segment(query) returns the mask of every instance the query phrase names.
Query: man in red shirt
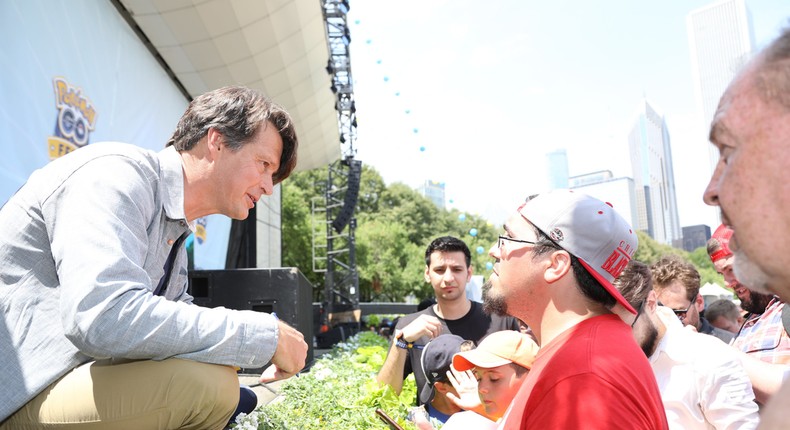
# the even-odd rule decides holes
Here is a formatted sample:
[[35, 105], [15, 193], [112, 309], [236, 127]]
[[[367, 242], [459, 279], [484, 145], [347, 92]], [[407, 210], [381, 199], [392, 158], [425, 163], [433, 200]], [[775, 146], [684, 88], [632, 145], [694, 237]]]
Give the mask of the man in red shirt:
[[629, 326], [609, 310], [619, 305], [633, 314], [637, 313], [612, 285], [613, 280], [621, 273], [635, 252], [638, 241], [635, 233], [624, 219], [609, 205], [582, 193], [565, 190], [556, 190], [528, 200], [504, 225], [505, 233], [489, 253], [497, 260], [485, 292], [486, 306], [492, 311], [513, 315], [531, 327], [541, 347], [531, 370], [499, 426], [506, 429], [667, 429], [667, 421], [657, 384], [646, 357], [634, 340]]

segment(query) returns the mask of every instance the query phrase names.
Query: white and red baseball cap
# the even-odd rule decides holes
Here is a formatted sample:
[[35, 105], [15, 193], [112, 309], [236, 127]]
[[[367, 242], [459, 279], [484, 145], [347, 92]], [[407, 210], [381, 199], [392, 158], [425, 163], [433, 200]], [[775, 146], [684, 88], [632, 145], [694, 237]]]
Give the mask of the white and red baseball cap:
[[606, 203], [581, 192], [565, 189], [559, 189], [538, 195], [521, 206], [518, 210], [520, 214], [558, 245], [579, 259], [581, 263], [586, 269], [618, 303], [631, 313], [636, 314], [636, 310], [629, 304], [613, 285], [613, 281], [619, 276], [633, 256], [638, 246], [638, 239], [630, 224], [616, 212], [610, 203]]

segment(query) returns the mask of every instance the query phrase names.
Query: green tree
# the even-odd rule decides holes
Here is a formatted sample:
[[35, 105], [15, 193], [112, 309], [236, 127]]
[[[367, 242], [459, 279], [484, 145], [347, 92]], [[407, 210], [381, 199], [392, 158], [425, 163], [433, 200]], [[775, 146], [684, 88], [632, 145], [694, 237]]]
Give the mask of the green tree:
[[379, 207], [380, 201], [387, 188], [380, 174], [372, 167], [363, 164], [361, 176], [359, 195], [357, 205], [357, 213], [375, 214], [379, 212]]
[[717, 284], [721, 286], [726, 286], [722, 276], [716, 272], [715, 268], [712, 263], [705, 247], [700, 247], [688, 254], [688, 259], [693, 263], [700, 273], [702, 286], [708, 283]]
[[419, 247], [409, 241], [408, 234], [405, 226], [397, 222], [384, 222], [377, 220], [370, 220], [360, 225], [357, 231], [356, 252], [359, 277], [360, 297], [362, 301], [400, 301], [410, 293], [419, 294], [421, 285], [425, 283], [420, 268], [423, 264]]
[[642, 262], [648, 265], [653, 264], [666, 254], [674, 254], [682, 256], [685, 258], [684, 251], [656, 241], [643, 231], [637, 231], [638, 242], [639, 241], [637, 250], [634, 256], [635, 260]]
[[723, 279], [715, 270], [709, 258], [705, 247], [701, 247], [690, 253], [684, 250], [659, 243], [642, 231], [637, 231], [639, 241], [639, 245], [633, 259], [649, 265], [654, 263], [667, 254], [675, 254], [680, 256], [693, 264], [700, 274], [701, 280], [701, 285], [708, 283], [714, 283], [723, 286]]
[[[428, 199], [406, 185], [402, 183], [393, 183], [384, 190], [379, 203], [379, 213], [368, 213], [364, 216], [360, 215], [360, 222], [367, 221], [374, 217], [379, 220], [386, 222], [397, 222], [403, 225], [406, 229], [410, 242], [416, 244], [427, 243], [435, 234], [437, 230], [444, 230], [439, 208]], [[437, 229], [437, 220], [440, 225]]]
[[[312, 221], [309, 188], [302, 188], [302, 183], [297, 181], [289, 182], [290, 179], [283, 182], [282, 191], [282, 217], [281, 221], [282, 241], [282, 263], [284, 267], [296, 267], [301, 271], [314, 287], [323, 285], [324, 279], [323, 273], [313, 272], [312, 235]], [[307, 178], [310, 173], [304, 173], [303, 177]], [[292, 176], [301, 176], [297, 174]]]

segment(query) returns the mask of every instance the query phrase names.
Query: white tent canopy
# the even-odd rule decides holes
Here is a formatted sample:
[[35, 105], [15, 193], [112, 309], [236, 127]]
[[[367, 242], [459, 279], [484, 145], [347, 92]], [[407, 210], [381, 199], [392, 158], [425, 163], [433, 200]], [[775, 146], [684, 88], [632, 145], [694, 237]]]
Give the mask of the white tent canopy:
[[733, 300], [733, 293], [732, 291], [713, 283], [707, 283], [699, 289], [700, 294], [706, 299], [706, 303], [714, 300], [721, 299], [726, 299]]

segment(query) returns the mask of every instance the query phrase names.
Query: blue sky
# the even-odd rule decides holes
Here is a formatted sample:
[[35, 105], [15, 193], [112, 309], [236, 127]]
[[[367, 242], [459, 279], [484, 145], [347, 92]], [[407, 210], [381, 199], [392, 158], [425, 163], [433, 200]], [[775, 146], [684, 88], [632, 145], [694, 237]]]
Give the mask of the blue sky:
[[[689, 12], [713, 2], [693, 0], [640, 1], [632, 0], [582, 1], [493, 0], [486, 2], [466, 0], [403, 0], [396, 2], [352, 0], [349, 16], [352, 40], [351, 53], [358, 121], [357, 158], [379, 170], [388, 184], [397, 180], [415, 187], [427, 179], [445, 182], [449, 206], [480, 215], [500, 225], [526, 196], [546, 189], [545, 153], [558, 148], [567, 149], [570, 175], [610, 169], [617, 176], [631, 176], [626, 133], [643, 96], [665, 116], [671, 138], [681, 226], [705, 223], [715, 228], [715, 211], [702, 203], [701, 196], [708, 179], [706, 131], [694, 97], [685, 17]], [[756, 46], [765, 46], [790, 19], [790, 0], [746, 0], [753, 19]]]

